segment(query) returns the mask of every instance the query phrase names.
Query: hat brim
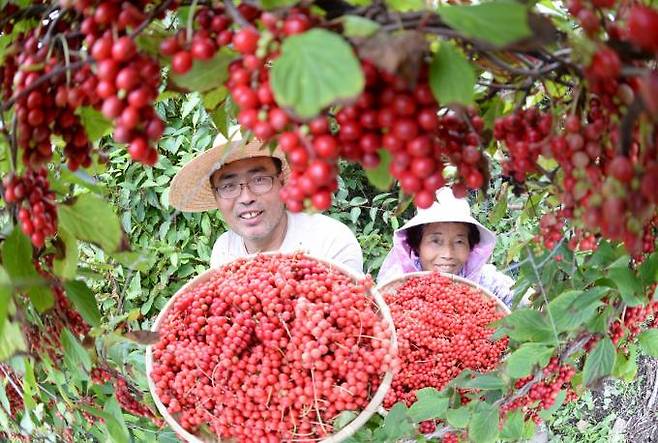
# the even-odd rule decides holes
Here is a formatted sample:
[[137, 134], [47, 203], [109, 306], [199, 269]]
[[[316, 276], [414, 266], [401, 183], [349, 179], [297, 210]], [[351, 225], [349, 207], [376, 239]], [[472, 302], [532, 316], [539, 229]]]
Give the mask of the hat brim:
[[281, 161], [283, 178], [287, 179], [290, 172], [284, 153], [278, 147], [271, 153], [267, 145], [258, 140], [252, 140], [248, 142], [244, 140], [238, 140], [214, 147], [204, 152], [184, 165], [172, 180], [169, 191], [169, 205], [179, 210], [187, 212], [199, 212], [217, 209], [215, 197], [210, 185], [210, 176], [216, 171], [225, 165], [241, 160], [260, 157], [272, 157], [277, 158]]
[[418, 213], [400, 228], [397, 231], [401, 233], [412, 227], [426, 224], [442, 222], [456, 222], [469, 223], [476, 226], [480, 234], [480, 243], [494, 245], [496, 241], [496, 237], [494, 233], [485, 227], [474, 218], [471, 216], [457, 216], [443, 213], [437, 214], [432, 211], [424, 211]]

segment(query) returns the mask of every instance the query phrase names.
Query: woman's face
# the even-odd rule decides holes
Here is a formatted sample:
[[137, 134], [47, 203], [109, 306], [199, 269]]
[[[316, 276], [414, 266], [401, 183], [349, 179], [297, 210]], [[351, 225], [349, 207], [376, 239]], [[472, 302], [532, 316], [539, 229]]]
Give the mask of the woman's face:
[[420, 262], [423, 271], [437, 271], [458, 274], [462, 269], [467, 260], [470, 253], [470, 247], [468, 237], [469, 230], [467, 223], [453, 222], [440, 222], [424, 225], [419, 248]]

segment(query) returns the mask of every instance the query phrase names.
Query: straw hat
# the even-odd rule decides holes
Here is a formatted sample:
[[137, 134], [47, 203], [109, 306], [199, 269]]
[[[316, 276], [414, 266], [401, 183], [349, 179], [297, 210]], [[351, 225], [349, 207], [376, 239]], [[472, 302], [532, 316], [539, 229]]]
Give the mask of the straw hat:
[[284, 179], [288, 177], [290, 171], [284, 154], [278, 146], [272, 153], [267, 145], [256, 139], [243, 139], [237, 127], [229, 129], [229, 141], [220, 133], [214, 140], [213, 147], [186, 163], [178, 172], [171, 182], [169, 193], [169, 205], [179, 210], [189, 212], [199, 212], [217, 209], [217, 204], [209, 180], [210, 176], [224, 165], [240, 160], [258, 157], [271, 157], [278, 158], [282, 165], [282, 172]]
[[450, 187], [442, 187], [436, 193], [436, 200], [428, 209], [419, 209], [416, 215], [397, 231], [403, 231], [415, 226], [439, 222], [460, 222], [469, 223], [475, 225], [479, 231], [480, 235], [480, 242], [486, 244], [495, 244], [496, 239], [495, 234], [480, 223], [471, 215], [470, 205], [466, 199], [455, 197]]

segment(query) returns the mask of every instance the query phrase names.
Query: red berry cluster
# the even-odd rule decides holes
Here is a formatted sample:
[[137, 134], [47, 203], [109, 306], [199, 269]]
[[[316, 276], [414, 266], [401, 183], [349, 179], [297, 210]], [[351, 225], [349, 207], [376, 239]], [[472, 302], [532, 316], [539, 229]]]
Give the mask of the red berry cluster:
[[512, 177], [518, 182], [524, 182], [528, 173], [536, 172], [537, 160], [540, 154], [546, 152], [552, 125], [552, 114], [539, 111], [532, 107], [497, 119], [494, 126], [494, 138], [504, 142], [510, 157], [503, 165], [504, 174]]
[[658, 327], [658, 300], [653, 300], [652, 298], [658, 284], [654, 283], [647, 289], [647, 294], [650, 301], [645, 305], [626, 307], [620, 320], [617, 320], [611, 324], [608, 334], [615, 345], [618, 344], [624, 337], [629, 343], [642, 331], [642, 327], [649, 321], [648, 327]]
[[403, 401], [409, 406], [416, 400], [415, 391], [427, 387], [433, 387], [439, 390], [465, 369], [483, 372], [494, 370], [498, 365], [507, 347], [507, 338], [493, 342], [489, 339], [495, 330], [487, 326], [505, 315], [499, 311], [497, 302], [483, 295], [481, 291], [469, 285], [455, 281], [437, 273], [410, 278], [396, 289], [386, 290], [385, 299], [390, 307], [398, 335], [401, 370], [395, 377], [384, 401], [384, 407], [388, 408], [398, 401]]
[[118, 403], [125, 411], [133, 415], [150, 419], [157, 426], [162, 426], [163, 422], [162, 419], [156, 416], [153, 411], [142, 402], [138, 400], [132, 392], [132, 388], [128, 384], [124, 377], [108, 370], [98, 367], [92, 369], [90, 376], [93, 382], [97, 384], [104, 384], [109, 382], [113, 385]]
[[540, 230], [539, 234], [535, 238], [535, 242], [543, 241], [544, 246], [548, 249], [553, 249], [560, 241], [564, 236], [564, 216], [563, 211], [556, 211], [558, 212], [544, 214], [540, 220], [539, 226]]
[[[561, 390], [567, 389], [569, 393], [568, 397], [570, 401], [576, 398], [575, 394], [570, 387], [570, 381], [577, 371], [574, 367], [568, 364], [561, 363], [557, 357], [553, 357], [548, 364], [543, 370], [543, 378], [539, 381], [533, 384], [527, 394], [503, 404], [501, 408], [501, 416], [510, 411], [521, 408], [527, 418], [531, 418], [537, 422], [540, 420], [538, 413], [540, 410], [550, 408], [555, 402], [555, 400]], [[515, 381], [515, 389], [521, 389], [535, 378], [533, 374]]]
[[655, 147], [648, 147], [640, 152], [638, 143], [633, 142], [629, 154], [618, 153], [618, 127], [612, 122], [617, 108], [603, 97], [599, 98], [591, 97], [589, 107], [585, 122], [577, 115], [571, 115], [566, 120], [564, 134], [554, 137], [551, 142], [551, 152], [564, 171], [562, 200], [564, 217], [582, 220], [582, 227], [591, 233], [600, 233], [607, 238], [624, 242], [628, 251], [635, 255], [642, 253], [645, 248], [643, 228], [653, 219], [658, 199], [655, 190], [658, 181], [654, 175], [658, 170]]
[[153, 165], [157, 160], [157, 152], [152, 144], [159, 139], [164, 129], [164, 124], [153, 108], [153, 102], [157, 96], [160, 82], [160, 65], [155, 59], [139, 51], [133, 38], [129, 35], [128, 30], [139, 26], [145, 19], [142, 2], [129, 3], [116, 1], [100, 3], [96, 8], [82, 4], [88, 2], [76, 2], [75, 7], [86, 16], [81, 25], [81, 30], [85, 37], [85, 42], [90, 49], [91, 57], [96, 61], [95, 79], [96, 87], [92, 94], [99, 101], [94, 104], [107, 118], [113, 120], [115, 125], [114, 134], [115, 141], [128, 144], [128, 151], [133, 159], [148, 165]]
[[161, 341], [154, 346], [152, 377], [161, 401], [184, 428], [193, 433], [205, 424], [221, 438], [250, 441], [312, 440], [331, 434], [331, 422], [342, 410], [362, 410], [380, 384], [382, 373], [393, 366], [389, 330], [369, 295], [371, 279], [356, 281], [336, 268], [300, 254], [288, 255], [261, 255], [249, 260], [241, 259], [216, 270], [206, 279], [178, 294], [159, 327]]
[[45, 239], [56, 234], [57, 226], [57, 213], [54, 193], [49, 189], [48, 172], [44, 167], [35, 170], [29, 169], [24, 176], [6, 176], [3, 180], [3, 185], [5, 189], [4, 198], [7, 203], [14, 204], [18, 207], [18, 218], [23, 232], [30, 238], [33, 245], [40, 248], [44, 245]]

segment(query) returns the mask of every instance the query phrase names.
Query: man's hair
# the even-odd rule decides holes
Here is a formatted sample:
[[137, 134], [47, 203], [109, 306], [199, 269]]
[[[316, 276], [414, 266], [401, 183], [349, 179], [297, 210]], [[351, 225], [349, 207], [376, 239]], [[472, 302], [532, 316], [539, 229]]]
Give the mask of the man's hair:
[[[268, 157], [271, 158], [275, 167], [276, 173], [277, 175], [281, 174], [282, 170], [282, 160], [276, 157]], [[210, 183], [211, 189], [213, 188], [213, 177], [220, 169], [221, 171], [221, 167], [212, 172], [208, 178]]]
[[[424, 224], [411, 227], [406, 230], [406, 236], [407, 242], [411, 249], [419, 256], [419, 249], [423, 234]], [[470, 251], [480, 242], [480, 233], [477, 227], [471, 223], [465, 223], [468, 228], [468, 240]]]

